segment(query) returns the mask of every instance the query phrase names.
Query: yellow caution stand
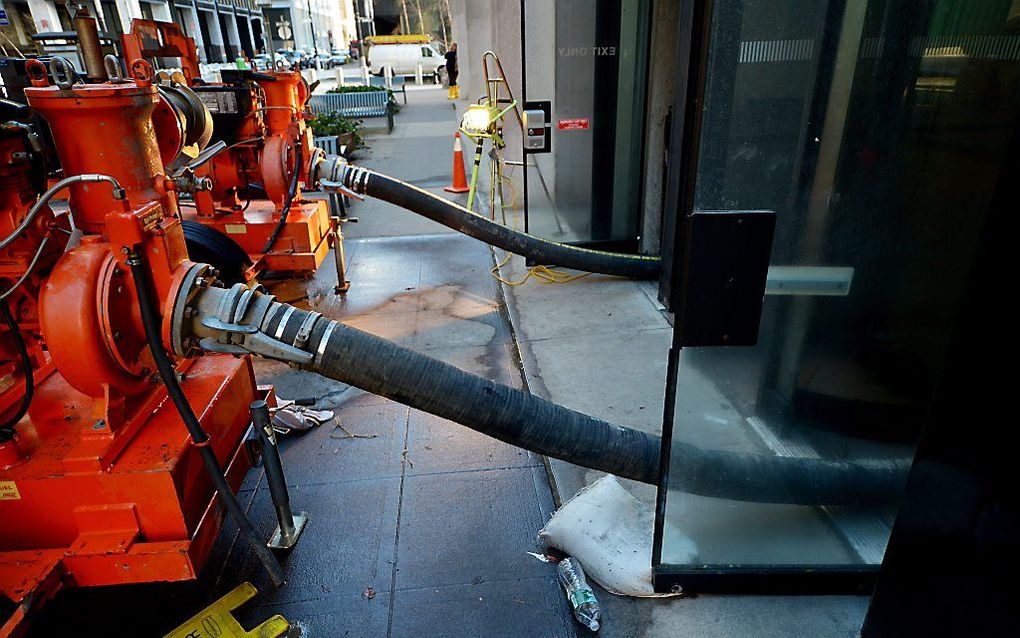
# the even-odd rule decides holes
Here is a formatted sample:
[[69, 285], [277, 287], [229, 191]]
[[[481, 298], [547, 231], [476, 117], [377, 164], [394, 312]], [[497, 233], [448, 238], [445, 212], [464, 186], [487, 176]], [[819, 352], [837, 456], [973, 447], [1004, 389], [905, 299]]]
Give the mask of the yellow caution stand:
[[245, 582], [227, 594], [168, 634], [163, 638], [290, 638], [300, 633], [291, 633], [291, 624], [280, 615], [275, 615], [250, 631], [245, 631], [233, 616], [231, 612], [256, 596], [257, 589], [249, 583]]

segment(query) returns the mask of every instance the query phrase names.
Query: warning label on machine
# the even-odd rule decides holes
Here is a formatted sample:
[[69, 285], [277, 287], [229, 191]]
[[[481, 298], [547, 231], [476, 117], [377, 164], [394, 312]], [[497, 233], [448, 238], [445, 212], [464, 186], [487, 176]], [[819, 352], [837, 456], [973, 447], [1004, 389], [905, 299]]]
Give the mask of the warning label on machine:
[[0, 501], [9, 500], [20, 500], [21, 496], [16, 484], [14, 481], [0, 481]]
[[559, 130], [584, 130], [589, 128], [589, 118], [568, 118], [558, 120], [558, 126]]

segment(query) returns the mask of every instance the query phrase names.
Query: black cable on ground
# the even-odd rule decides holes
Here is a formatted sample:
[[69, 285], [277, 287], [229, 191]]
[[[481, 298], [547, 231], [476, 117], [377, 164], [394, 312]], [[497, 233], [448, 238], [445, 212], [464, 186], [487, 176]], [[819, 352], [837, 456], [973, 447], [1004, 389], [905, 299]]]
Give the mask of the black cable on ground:
[[653, 256], [623, 254], [577, 247], [544, 239], [509, 228], [425, 190], [386, 175], [359, 167], [351, 167], [344, 174], [344, 184], [356, 192], [375, 197], [424, 216], [457, 231], [541, 264], [560, 266], [589, 272], [641, 279], [655, 279], [662, 268], [660, 258]]
[[278, 587], [286, 581], [283, 569], [264, 541], [260, 540], [226, 480], [219, 462], [209, 442], [209, 437], [202, 427], [179, 383], [174, 365], [163, 347], [161, 339], [161, 320], [154, 304], [154, 294], [142, 256], [132, 255], [128, 260], [136, 290], [143, 323], [148, 343], [153, 355], [159, 374], [194, 443], [200, 452], [203, 462], [222, 503], [264, 566], [273, 584]]
[[34, 390], [34, 373], [31, 360], [23, 336], [6, 300], [2, 299], [0, 303], [0, 312], [10, 331], [20, 358], [24, 377], [24, 394], [17, 410], [9, 417], [0, 424], [0, 443], [11, 440], [14, 435], [14, 428], [26, 414], [33, 398]]
[[303, 160], [302, 155], [302, 148], [300, 142], [296, 146], [296, 156], [295, 171], [278, 221], [262, 252], [269, 253], [286, 224], [294, 197], [295, 197]]
[[[321, 317], [314, 320], [305, 350], [316, 354], [313, 362], [304, 368], [460, 424], [507, 443], [586, 467], [651, 484], [658, 483], [661, 437], [582, 414], [519, 390], [490, 381], [363, 331]], [[896, 502], [906, 481], [908, 464], [894, 461], [843, 461], [748, 454], [708, 449], [684, 442], [673, 441], [669, 488], [696, 494], [742, 501], [812, 505], [858, 505]], [[262, 330], [289, 344], [294, 343], [310, 312], [280, 304], [268, 312]]]

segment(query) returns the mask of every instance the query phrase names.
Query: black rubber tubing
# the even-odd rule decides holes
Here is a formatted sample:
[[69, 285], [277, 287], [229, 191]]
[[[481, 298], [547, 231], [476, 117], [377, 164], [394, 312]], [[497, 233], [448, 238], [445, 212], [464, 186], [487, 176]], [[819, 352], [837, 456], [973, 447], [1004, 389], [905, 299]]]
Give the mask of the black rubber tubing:
[[383, 174], [358, 167], [347, 171], [344, 177], [345, 185], [355, 191], [377, 198], [421, 215], [471, 237], [542, 264], [553, 265], [589, 272], [639, 279], [653, 279], [658, 277], [661, 267], [661, 258], [654, 256], [623, 254], [577, 247], [544, 239], [503, 226], [453, 202], [410, 184]]
[[33, 398], [34, 390], [34, 373], [30, 356], [19, 326], [10, 308], [6, 299], [0, 299], [0, 314], [7, 325], [13, 339], [20, 358], [23, 373], [24, 393], [18, 408], [0, 425], [0, 444], [12, 439], [14, 435], [14, 428], [27, 413]]
[[277, 223], [272, 232], [262, 252], [268, 254], [272, 249], [276, 241], [287, 222], [289, 215], [296, 193], [303, 161], [302, 156], [302, 147], [300, 143], [296, 145], [296, 151], [295, 172], [286, 194], [285, 201]]
[[[460, 424], [507, 443], [568, 462], [650, 484], [658, 484], [661, 437], [620, 426], [568, 409], [517, 389], [496, 383], [357, 329], [320, 317], [316, 321], [305, 349], [317, 355], [306, 369]], [[855, 505], [895, 503], [903, 490], [908, 464], [894, 461], [836, 461], [739, 453], [707, 449], [673, 440], [671, 455], [669, 487], [700, 495], [741, 501], [813, 505]], [[279, 304], [262, 330], [292, 344], [309, 312], [296, 308], [288, 314], [286, 304]], [[282, 316], [287, 318], [283, 331], [278, 330]]]
[[242, 535], [247, 539], [255, 553], [264, 566], [273, 584], [279, 588], [286, 580], [282, 567], [263, 540], [259, 539], [253, 526], [246, 516], [228, 483], [212, 446], [203, 444], [209, 442], [209, 437], [202, 427], [179, 382], [174, 365], [163, 347], [161, 337], [161, 321], [154, 302], [155, 294], [148, 278], [149, 274], [142, 257], [132, 254], [128, 260], [136, 290], [141, 315], [148, 343], [160, 376], [168, 393], [192, 439], [198, 448], [205, 467], [222, 504], [238, 526]]

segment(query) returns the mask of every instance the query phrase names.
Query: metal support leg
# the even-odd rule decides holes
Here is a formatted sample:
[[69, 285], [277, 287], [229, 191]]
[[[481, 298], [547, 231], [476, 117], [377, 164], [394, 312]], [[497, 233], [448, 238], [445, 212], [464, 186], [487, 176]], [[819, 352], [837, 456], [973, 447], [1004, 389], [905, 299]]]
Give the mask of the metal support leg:
[[337, 193], [330, 193], [329, 197], [330, 213], [330, 220], [333, 237], [333, 250], [337, 279], [337, 284], [334, 289], [336, 294], [342, 294], [349, 290], [351, 284], [346, 278], [346, 260], [343, 242], [342, 225], [345, 220], [357, 223], [357, 218], [347, 218], [342, 194]]
[[295, 545], [307, 522], [307, 515], [304, 511], [294, 515], [292, 511], [281, 459], [274, 430], [272, 429], [268, 405], [264, 400], [256, 400], [249, 405], [252, 416], [254, 428], [261, 442], [263, 463], [267, 481], [279, 522], [279, 526], [268, 543], [269, 547], [275, 549], [290, 549]]
[[472, 170], [467, 206], [468, 210], [474, 210], [473, 206], [477, 183], [479, 169], [483, 152], [483, 141], [480, 137], [477, 141], [476, 146]]
[[490, 165], [489, 166], [489, 214], [491, 220], [495, 222], [495, 204], [496, 186], [497, 172], [496, 168], [497, 160], [495, 145], [489, 154]]

